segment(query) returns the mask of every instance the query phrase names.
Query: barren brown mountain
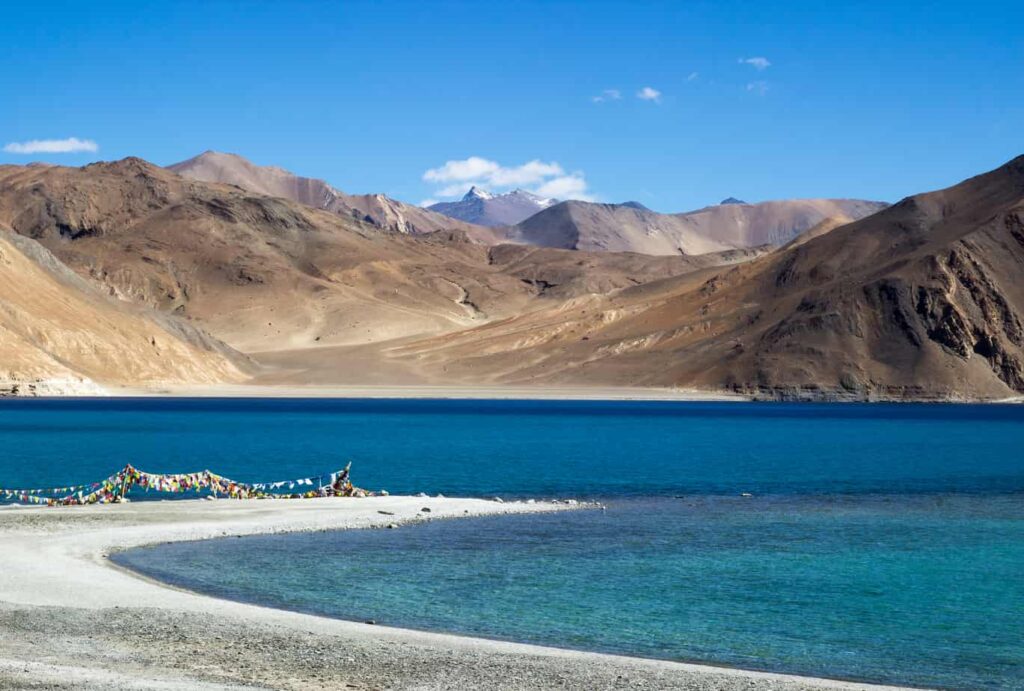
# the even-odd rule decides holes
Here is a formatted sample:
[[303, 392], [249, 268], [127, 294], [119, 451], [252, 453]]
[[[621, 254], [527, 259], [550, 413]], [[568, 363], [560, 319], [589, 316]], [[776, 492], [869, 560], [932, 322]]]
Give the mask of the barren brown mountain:
[[766, 245], [781, 246], [829, 217], [857, 220], [885, 208], [886, 203], [850, 200], [808, 199], [775, 201], [752, 204], [731, 202], [681, 214], [660, 214], [635, 203], [603, 204], [573, 201], [563, 202], [540, 212], [510, 229], [506, 236], [515, 241], [537, 245], [595, 251], [629, 251], [660, 255], [680, 253], [693, 254]]
[[[757, 252], [691, 257], [660, 257], [579, 253], [523, 247], [488, 247], [468, 242], [463, 232], [449, 231], [417, 236], [386, 231], [354, 219], [231, 186], [189, 180], [136, 158], [78, 168], [0, 166], [0, 221], [15, 232], [38, 241], [81, 276], [121, 300], [188, 318], [235, 348], [251, 354], [313, 349], [323, 358], [331, 346], [336, 382], [375, 376], [350, 355], [353, 348], [380, 348], [382, 343], [460, 330], [593, 293], [604, 293], [705, 267], [743, 260]], [[402, 379], [401, 368], [386, 367], [383, 377]]]
[[[46, 246], [56, 257], [6, 248], [21, 268], [9, 278], [5, 340], [12, 361], [37, 378], [115, 381], [79, 347], [59, 352], [45, 339], [29, 350], [9, 334], [38, 335], [51, 328], [80, 334], [66, 343], [94, 343], [93, 352], [130, 353], [140, 368], [118, 376], [146, 381], [235, 381], [248, 365], [229, 349], [185, 324], [189, 321], [256, 359], [257, 382], [285, 384], [417, 383], [474, 385], [561, 384], [689, 387], [788, 397], [1001, 398], [1024, 392], [1024, 281], [1024, 157], [946, 190], [918, 195], [861, 220], [825, 219], [803, 239], [774, 250], [739, 250], [694, 256], [657, 256], [473, 243], [459, 230], [413, 236], [233, 186], [193, 181], [135, 158], [77, 168], [0, 166], [0, 225]], [[59, 274], [75, 295], [30, 288]], [[99, 329], [107, 318], [89, 309], [137, 320], [111, 331]], [[144, 348], [146, 337], [163, 359], [153, 362]], [[52, 308], [75, 299], [73, 313]], [[87, 281], [73, 282], [61, 262]], [[110, 295], [97, 303], [94, 286]]]
[[770, 201], [751, 204], [741, 202], [725, 203], [675, 215], [687, 223], [699, 233], [723, 243], [738, 247], [769, 245], [781, 246], [828, 218], [845, 218], [857, 220], [876, 213], [887, 207], [888, 203], [853, 199], [794, 199]]
[[852, 222], [855, 219], [845, 216], [832, 216], [825, 219], [792, 240], [783, 245], [783, 249], [789, 249], [803, 244], [815, 238], [826, 234], [842, 226]]
[[540, 212], [508, 230], [507, 236], [512, 240], [529, 244], [569, 249], [616, 252], [629, 251], [655, 255], [698, 254], [736, 248], [736, 244], [720, 241], [708, 234], [699, 232], [683, 220], [675, 216], [657, 213], [638, 205], [626, 204], [604, 204], [574, 201], [559, 203]]
[[821, 397], [1000, 398], [1024, 393], [1024, 156], [996, 170], [941, 191], [913, 196], [879, 213], [737, 267], [671, 278], [468, 331], [412, 344], [395, 353], [426, 367], [444, 366], [452, 377], [493, 383], [556, 382], [598, 382], [625, 385], [665, 385], [734, 390], [769, 396]]
[[168, 166], [169, 169], [185, 177], [201, 181], [234, 184], [247, 190], [269, 196], [286, 198], [302, 204], [366, 222], [384, 229], [413, 234], [428, 233], [440, 230], [462, 230], [471, 238], [490, 245], [499, 238], [491, 229], [467, 223], [415, 206], [392, 199], [382, 194], [350, 195], [336, 189], [323, 180], [299, 176], [279, 167], [259, 166], [236, 154], [208, 151], [190, 159]]
[[172, 317], [112, 299], [69, 270], [33, 240], [0, 230], [0, 393], [59, 394], [94, 394], [103, 392], [97, 382], [130, 386], [181, 384], [209, 384], [244, 381], [249, 362], [186, 323]]
[[[853, 221], [886, 207], [885, 203], [838, 199], [789, 200], [747, 204], [737, 200], [682, 214], [659, 214], [635, 203], [605, 204], [571, 201], [554, 204], [513, 227], [495, 228], [473, 224], [376, 194], [352, 195], [341, 192], [322, 180], [299, 176], [278, 167], [258, 166], [236, 154], [209, 151], [167, 168], [194, 180], [231, 184], [264, 195], [284, 198], [396, 232], [418, 234], [446, 230], [461, 230], [473, 241], [488, 245], [511, 242], [536, 246], [591, 251], [630, 252], [658, 255], [697, 254], [786, 243], [827, 218], [847, 218]], [[497, 197], [487, 203], [495, 203], [505, 197]]]

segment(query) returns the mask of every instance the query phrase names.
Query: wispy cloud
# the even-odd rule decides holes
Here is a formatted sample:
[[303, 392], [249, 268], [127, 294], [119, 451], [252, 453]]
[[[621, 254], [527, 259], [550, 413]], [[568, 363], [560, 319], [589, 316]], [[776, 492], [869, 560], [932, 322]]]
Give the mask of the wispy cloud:
[[765, 81], [755, 81], [747, 84], [745, 89], [749, 92], [755, 93], [762, 96], [766, 94], [769, 89], [769, 84]]
[[[594, 199], [588, 192], [584, 174], [579, 171], [568, 173], [556, 162], [546, 162], [536, 159], [517, 166], [504, 166], [494, 161], [480, 157], [474, 156], [464, 159], [447, 161], [444, 165], [425, 171], [421, 178], [440, 187], [433, 192], [434, 197], [443, 199], [461, 196], [474, 186], [498, 193], [514, 188], [525, 188], [542, 196], [588, 200]], [[436, 203], [436, 199], [424, 200], [421, 206]]]
[[561, 199], [571, 199], [588, 201], [593, 200], [593, 196], [588, 193], [586, 181], [582, 173], [576, 172], [569, 175], [554, 178], [546, 182], [534, 191], [540, 196]]
[[741, 58], [737, 61], [741, 64], [747, 64], [762, 72], [773, 64], [765, 57], [751, 57], [749, 58]]
[[496, 162], [479, 157], [470, 157], [466, 159], [447, 161], [443, 166], [427, 170], [423, 175], [424, 181], [439, 183], [474, 181], [482, 180], [496, 187], [534, 184], [548, 177], [565, 174], [562, 168], [557, 162], [544, 162], [536, 159], [515, 167], [504, 167]]
[[638, 99], [657, 103], [661, 102], [662, 93], [660, 91], [649, 86], [645, 86], [637, 92], [636, 96]]
[[700, 77], [699, 72], [695, 71], [692, 71], [687, 77], [687, 81], [691, 81], [690, 82], [694, 81]]
[[621, 100], [621, 91], [617, 89], [606, 89], [599, 95], [591, 97], [591, 101], [595, 103], [601, 103], [609, 101]]
[[425, 208], [433, 205], [439, 203], [438, 199], [429, 198], [425, 199], [419, 203], [419, 206]]
[[427, 170], [422, 176], [425, 181], [432, 182], [446, 182], [454, 180], [469, 180], [488, 175], [500, 167], [497, 163], [478, 157], [471, 157], [461, 160], [449, 160], [443, 166]]
[[8, 153], [21, 154], [54, 153], [69, 153], [92, 152], [98, 151], [98, 145], [93, 140], [83, 140], [73, 137], [64, 139], [34, 140], [22, 142], [12, 142], [5, 145], [3, 151]]

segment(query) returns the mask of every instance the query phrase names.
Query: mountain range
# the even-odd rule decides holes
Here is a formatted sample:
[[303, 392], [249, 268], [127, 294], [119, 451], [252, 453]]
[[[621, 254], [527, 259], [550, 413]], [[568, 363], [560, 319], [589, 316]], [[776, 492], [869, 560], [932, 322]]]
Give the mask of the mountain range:
[[680, 214], [659, 214], [638, 203], [604, 204], [546, 199], [520, 189], [498, 196], [473, 186], [460, 201], [435, 204], [426, 209], [398, 201], [381, 194], [349, 195], [318, 179], [303, 177], [277, 167], [256, 165], [239, 155], [209, 151], [167, 168], [193, 180], [231, 184], [253, 192], [286, 199], [395, 232], [417, 234], [458, 229], [475, 242], [491, 245], [509, 242], [565, 249], [637, 252], [647, 254], [694, 254], [765, 245], [781, 245], [826, 219], [852, 221], [883, 208], [885, 203], [856, 200], [786, 200], [749, 204], [730, 197], [719, 205]]
[[[616, 245], [669, 234], [669, 228], [640, 232], [649, 212], [640, 205], [554, 204], [537, 216], [568, 208], [575, 227], [590, 223], [591, 248], [577, 239], [573, 249], [504, 243], [457, 225], [411, 232], [350, 211], [342, 196], [322, 206], [313, 186], [252, 187], [197, 179], [193, 163], [184, 176], [136, 158], [79, 167], [0, 165], [0, 389], [22, 393], [82, 393], [124, 386], [155, 388], [233, 383], [298, 384], [389, 384], [669, 386], [788, 398], [998, 399], [1024, 394], [1024, 221], [1024, 161], [1024, 157], [948, 189], [916, 195], [852, 222], [851, 217], [869, 211], [862, 202], [790, 203], [783, 226], [749, 221], [779, 209], [731, 202], [681, 216], [691, 225], [676, 227], [672, 251], [622, 252]], [[795, 238], [789, 228], [798, 220], [808, 230]], [[275, 177], [260, 168], [253, 185]], [[615, 219], [620, 234], [609, 233], [605, 217]], [[602, 213], [600, 224], [580, 213]]]
[[764, 245], [781, 246], [828, 218], [847, 223], [878, 211], [888, 205], [881, 202], [839, 199], [786, 200], [749, 204], [730, 198], [721, 204], [690, 212], [675, 214], [656, 213], [637, 203], [601, 204], [576, 201], [561, 202], [539, 212], [508, 230], [505, 237], [513, 241], [545, 246], [593, 251], [628, 251], [659, 255], [680, 253], [693, 254]]
[[167, 168], [184, 177], [206, 182], [228, 183], [261, 194], [289, 199], [308, 206], [366, 222], [380, 228], [408, 234], [428, 233], [443, 229], [459, 229], [486, 242], [494, 241], [494, 237], [489, 231], [391, 198], [381, 194], [350, 195], [340, 191], [323, 180], [299, 176], [281, 168], [272, 166], [258, 166], [236, 154], [207, 151], [197, 156], [171, 165]]
[[506, 321], [404, 347], [402, 354], [445, 362], [452, 377], [473, 377], [483, 372], [508, 383], [598, 380], [623, 385], [670, 385], [729, 390], [773, 398], [996, 399], [1024, 394], [1024, 155], [995, 170], [944, 190], [912, 196], [859, 221], [820, 229], [818, 234], [729, 269], [691, 273], [601, 296], [569, 309], [540, 310]]
[[[48, 250], [56, 263], [85, 282], [73, 285], [81, 302], [127, 305], [150, 311], [137, 318], [154, 322], [152, 315], [171, 318], [178, 332], [188, 324], [204, 333], [186, 340], [201, 342], [225, 359], [224, 368], [236, 361], [224, 354], [238, 351], [253, 355], [312, 348], [376, 346], [385, 342], [463, 329], [474, 324], [514, 316], [544, 304], [558, 303], [592, 293], [603, 293], [703, 267], [743, 260], [751, 252], [695, 257], [649, 258], [636, 255], [594, 254], [511, 246], [489, 247], [472, 241], [460, 229], [417, 235], [389, 231], [360, 219], [229, 185], [191, 180], [136, 158], [75, 168], [52, 166], [0, 166], [0, 227]], [[43, 303], [18, 311], [23, 333], [38, 335], [35, 345], [87, 381], [123, 385], [115, 367], [107, 373], [90, 365], [86, 353], [63, 353], [42, 332], [55, 321]], [[43, 378], [41, 369], [24, 367], [6, 373], [8, 382], [38, 382], [67, 373]], [[234, 375], [188, 375], [166, 381], [232, 381]], [[21, 279], [8, 271], [13, 292]], [[139, 379], [139, 383], [155, 384], [156, 376]], [[84, 350], [89, 339], [83, 337], [75, 346]], [[377, 376], [357, 369], [351, 376]]]
[[517, 189], [504, 194], [494, 195], [473, 185], [460, 201], [436, 203], [426, 208], [430, 210], [466, 222], [491, 227], [498, 227], [514, 225], [557, 203], [556, 199], [544, 198], [522, 189]]

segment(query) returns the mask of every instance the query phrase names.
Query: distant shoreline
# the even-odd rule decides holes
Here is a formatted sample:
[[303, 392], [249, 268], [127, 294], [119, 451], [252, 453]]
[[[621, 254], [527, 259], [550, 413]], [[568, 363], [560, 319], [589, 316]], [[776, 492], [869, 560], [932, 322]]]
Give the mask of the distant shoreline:
[[691, 389], [624, 387], [559, 386], [555, 387], [501, 386], [474, 387], [470, 386], [421, 385], [326, 385], [322, 386], [258, 385], [235, 385], [163, 387], [158, 389], [133, 388], [107, 389], [114, 396], [159, 397], [180, 398], [323, 398], [368, 399], [443, 399], [488, 400], [669, 401], [748, 402], [750, 397], [724, 392], [709, 392]]
[[233, 384], [199, 385], [109, 386], [87, 391], [61, 389], [45, 382], [37, 382], [38, 389], [34, 393], [7, 395], [0, 388], [0, 400], [41, 398], [58, 399], [148, 398], [299, 399], [485, 400], [532, 401], [665, 401], [688, 402], [837, 403], [973, 404], [1024, 404], [1024, 396], [1013, 396], [997, 399], [973, 399], [956, 396], [906, 397], [877, 395], [868, 397], [841, 395], [836, 392], [791, 391], [757, 395], [687, 388], [591, 386], [483, 386], [414, 384], [410, 385], [387, 385]]

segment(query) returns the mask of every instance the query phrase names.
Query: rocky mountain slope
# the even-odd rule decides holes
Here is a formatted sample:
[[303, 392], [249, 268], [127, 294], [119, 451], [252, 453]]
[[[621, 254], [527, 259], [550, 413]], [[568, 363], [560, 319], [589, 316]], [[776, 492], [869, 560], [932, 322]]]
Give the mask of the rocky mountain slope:
[[514, 245], [483, 246], [456, 229], [415, 236], [385, 231], [361, 220], [228, 185], [190, 180], [136, 158], [75, 168], [0, 165], [0, 226], [14, 232], [3, 245], [8, 277], [0, 290], [3, 361], [21, 382], [37, 378], [89, 387], [91, 381], [235, 381], [254, 369], [221, 341], [254, 357], [259, 381], [276, 383], [587, 384], [727, 389], [766, 397], [1003, 398], [1024, 392], [1024, 167], [1024, 158], [945, 190], [917, 195], [860, 220], [834, 213], [785, 246], [666, 256]]
[[485, 228], [463, 223], [443, 215], [392, 199], [382, 194], [349, 195], [336, 189], [323, 180], [299, 176], [281, 168], [269, 166], [258, 166], [236, 154], [207, 151], [193, 158], [168, 166], [169, 170], [188, 178], [201, 181], [230, 184], [264, 195], [289, 199], [308, 206], [365, 222], [385, 230], [413, 234], [426, 233], [442, 230], [462, 230], [475, 239], [485, 242], [494, 242], [494, 235]]
[[428, 206], [428, 210], [470, 223], [491, 227], [512, 226], [557, 203], [555, 199], [543, 198], [520, 188], [501, 195], [495, 195], [473, 186], [459, 201], [438, 203]]
[[764, 245], [783, 245], [827, 218], [858, 219], [881, 210], [887, 204], [855, 200], [789, 200], [748, 204], [729, 198], [719, 205], [681, 214], [659, 214], [635, 203], [617, 204], [601, 204], [573, 201], [559, 203], [534, 215], [507, 231], [506, 236], [512, 241], [542, 246], [593, 251], [634, 252], [662, 255], [680, 253], [693, 254]]
[[35, 241], [0, 229], [0, 394], [103, 394], [105, 385], [156, 386], [171, 384], [218, 384], [242, 381], [249, 366], [244, 358], [190, 325], [168, 315], [153, 312], [109, 298], [67, 268]]
[[589, 251], [636, 252], [655, 255], [692, 254], [720, 251], [733, 248], [733, 244], [716, 240], [708, 233], [699, 231], [681, 217], [653, 212], [641, 206], [632, 204], [603, 204], [573, 201], [560, 203], [532, 216], [509, 230], [506, 235], [510, 240], [532, 245]]
[[611, 291], [706, 267], [735, 262], [752, 253], [693, 258], [574, 253], [530, 248], [487, 247], [469, 242], [463, 232], [449, 231], [413, 236], [386, 232], [355, 219], [232, 186], [190, 180], [137, 158], [77, 168], [0, 166], [0, 222], [47, 247], [70, 268], [122, 300], [192, 319], [235, 348], [248, 353], [332, 346], [359, 346], [462, 329], [589, 293]]
[[444, 361], [450, 376], [491, 383], [568, 382], [722, 388], [774, 397], [1003, 398], [1024, 392], [1024, 156], [997, 169], [945, 190], [913, 196], [876, 214], [733, 268], [675, 277], [580, 302], [568, 308], [541, 310], [511, 320], [406, 346], [395, 355], [416, 358], [421, 367]]
[[435, 204], [425, 210], [379, 194], [349, 195], [321, 180], [299, 176], [280, 168], [256, 165], [238, 155], [209, 151], [167, 168], [189, 179], [234, 185], [259, 194], [287, 199], [394, 232], [418, 234], [457, 229], [473, 241], [489, 245], [511, 242], [539, 246], [590, 251], [635, 252], [658, 255], [703, 253], [768, 245], [783, 245], [828, 217], [857, 219], [883, 208], [885, 204], [855, 200], [794, 200], [747, 204], [731, 197], [717, 206], [681, 214], [658, 214], [637, 203], [605, 204], [544, 199], [521, 189], [495, 196], [474, 186], [460, 201]]
[[873, 214], [887, 207], [888, 203], [851, 199], [796, 199], [763, 202], [751, 204], [735, 200], [698, 210], [675, 215], [683, 220], [698, 233], [728, 245], [739, 247], [750, 247], [764, 245], [780, 246], [792, 240], [827, 218], [842, 218], [857, 220]]

